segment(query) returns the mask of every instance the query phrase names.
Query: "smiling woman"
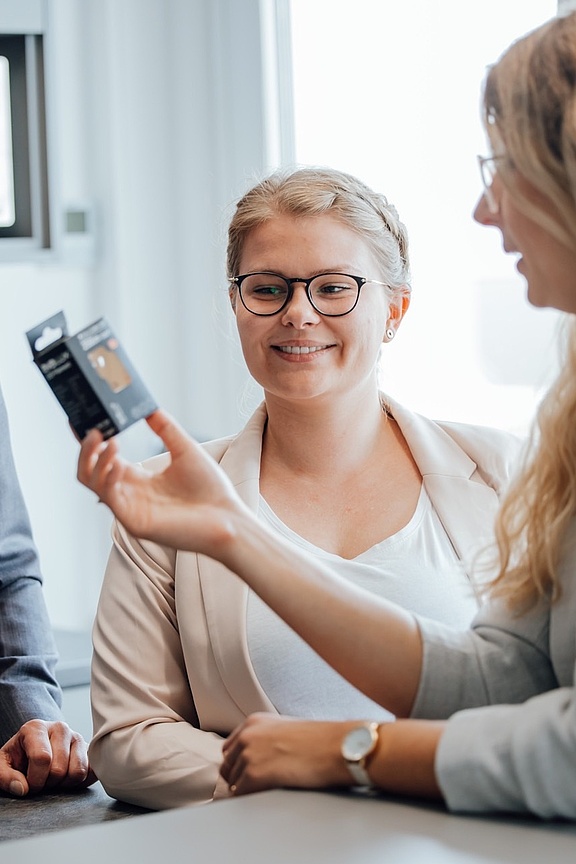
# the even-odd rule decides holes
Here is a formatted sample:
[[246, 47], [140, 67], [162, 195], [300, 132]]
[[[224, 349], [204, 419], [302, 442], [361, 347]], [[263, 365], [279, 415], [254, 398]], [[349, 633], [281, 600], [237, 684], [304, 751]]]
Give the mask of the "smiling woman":
[[[227, 264], [231, 302], [248, 370], [264, 389], [264, 401], [239, 435], [204, 445], [264, 529], [296, 551], [304, 549], [321, 566], [327, 563], [350, 585], [369, 589], [371, 598], [386, 598], [430, 618], [467, 625], [477, 606], [468, 571], [477, 545], [492, 536], [493, 515], [517, 451], [517, 441], [504, 433], [456, 424], [438, 424], [407, 410], [379, 390], [378, 368], [409, 307], [410, 276], [407, 231], [387, 199], [350, 175], [325, 168], [275, 172], [240, 199], [230, 225]], [[153, 808], [177, 806], [229, 794], [228, 785], [218, 776], [224, 738], [243, 718], [256, 711], [340, 720], [368, 717], [384, 720], [391, 716], [335, 672], [227, 569], [201, 554], [182, 553], [169, 546], [142, 544], [129, 533], [130, 523], [114, 527], [114, 541], [95, 624], [92, 693], [95, 735], [89, 752], [99, 778], [112, 796]], [[155, 472], [167, 464], [165, 456], [146, 465]]]

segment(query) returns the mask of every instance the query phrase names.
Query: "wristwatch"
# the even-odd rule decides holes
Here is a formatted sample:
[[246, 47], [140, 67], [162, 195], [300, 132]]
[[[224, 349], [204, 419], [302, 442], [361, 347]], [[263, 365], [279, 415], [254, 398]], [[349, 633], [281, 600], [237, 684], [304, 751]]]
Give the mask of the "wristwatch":
[[363, 786], [372, 786], [372, 782], [366, 769], [366, 760], [375, 748], [378, 742], [378, 722], [366, 722], [355, 727], [348, 732], [342, 741], [341, 752], [356, 785]]

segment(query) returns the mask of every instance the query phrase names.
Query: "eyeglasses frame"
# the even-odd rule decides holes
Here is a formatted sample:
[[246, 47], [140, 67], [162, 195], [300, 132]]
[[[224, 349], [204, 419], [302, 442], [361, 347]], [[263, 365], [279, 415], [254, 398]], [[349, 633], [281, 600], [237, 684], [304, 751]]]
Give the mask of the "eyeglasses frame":
[[[496, 199], [492, 190], [493, 181], [497, 172], [496, 167], [496, 163], [506, 158], [504, 155], [495, 155], [487, 156], [477, 155], [478, 164], [479, 166], [483, 189], [483, 194], [489, 210], [491, 214], [495, 215], [499, 213], [500, 206]], [[492, 166], [491, 170], [488, 166]]]
[[[361, 289], [365, 284], [377, 284], [388, 288], [392, 287], [387, 283], [338, 271], [316, 274], [308, 279], [299, 277], [288, 278], [272, 271], [255, 271], [245, 274], [241, 274], [230, 278], [229, 282], [237, 287], [241, 302], [248, 312], [259, 317], [270, 317], [278, 314], [284, 310], [290, 302], [294, 293], [293, 283], [300, 283], [305, 285], [306, 295], [311, 305], [316, 312], [324, 317], [343, 317], [351, 313], [356, 307], [359, 300]], [[316, 307], [311, 295], [310, 286], [313, 281], [323, 275], [345, 276], [354, 280], [358, 287], [357, 297], [352, 307], [344, 313], [326, 313]], [[255, 312], [247, 306], [242, 293], [241, 284], [248, 276], [265, 275], [275, 276], [283, 280], [288, 285], [288, 292], [282, 306], [273, 312]]]

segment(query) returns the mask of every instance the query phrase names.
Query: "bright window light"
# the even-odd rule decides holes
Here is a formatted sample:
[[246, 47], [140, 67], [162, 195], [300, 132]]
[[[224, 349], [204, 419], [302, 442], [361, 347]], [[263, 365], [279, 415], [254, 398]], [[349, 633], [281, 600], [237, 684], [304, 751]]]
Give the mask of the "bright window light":
[[8, 227], [14, 224], [15, 218], [14, 185], [13, 152], [12, 145], [9, 63], [6, 57], [0, 56], [0, 227]]
[[485, 0], [472, 11], [462, 0], [413, 0], [409, 3], [370, 0], [291, 0], [296, 156], [298, 163], [328, 165], [353, 173], [394, 202], [410, 236], [413, 296], [411, 307], [394, 342], [383, 351], [382, 388], [411, 407], [432, 416], [489, 424], [525, 432], [543, 389], [556, 369], [557, 312], [531, 309], [526, 300], [524, 279], [516, 272], [514, 260], [502, 254], [500, 233], [477, 225], [470, 218], [481, 189], [476, 155], [488, 150], [480, 119], [480, 91], [486, 68], [516, 38], [556, 14], [556, 0]]

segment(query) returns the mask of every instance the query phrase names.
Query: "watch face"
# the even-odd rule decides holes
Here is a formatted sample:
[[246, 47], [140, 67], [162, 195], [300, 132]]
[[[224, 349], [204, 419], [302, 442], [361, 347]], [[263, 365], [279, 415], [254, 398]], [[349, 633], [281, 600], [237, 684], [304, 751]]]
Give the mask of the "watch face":
[[370, 752], [374, 745], [374, 736], [370, 728], [362, 725], [351, 730], [345, 737], [342, 747], [342, 753], [345, 759], [349, 761], [356, 762], [360, 760]]

